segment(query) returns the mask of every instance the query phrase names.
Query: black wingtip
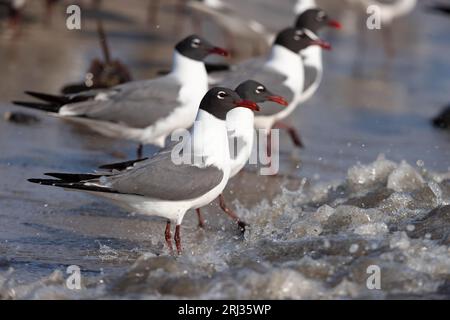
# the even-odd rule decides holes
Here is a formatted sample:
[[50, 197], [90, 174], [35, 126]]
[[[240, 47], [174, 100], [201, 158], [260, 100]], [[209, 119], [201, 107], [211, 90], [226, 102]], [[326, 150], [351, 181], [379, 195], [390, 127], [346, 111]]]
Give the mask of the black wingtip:
[[25, 91], [26, 94], [33, 97], [46, 102], [59, 105], [63, 105], [69, 102], [69, 99], [63, 96], [59, 96], [42, 93], [30, 91]]
[[79, 174], [59, 173], [45, 173], [45, 175], [51, 177], [56, 178], [60, 180], [59, 182], [62, 183], [75, 183], [92, 180], [97, 179], [101, 177], [101, 175], [89, 174]]
[[47, 112], [54, 113], [58, 113], [60, 109], [60, 106], [49, 104], [31, 102], [21, 101], [11, 101], [14, 105], [28, 108]]
[[[28, 179], [27, 181], [31, 183], [42, 185], [55, 186], [58, 182], [58, 180], [40, 179]], [[60, 180], [59, 182], [61, 182]]]
[[230, 71], [232, 68], [233, 67], [228, 64], [205, 64], [205, 68], [206, 68], [208, 74], [219, 72]]

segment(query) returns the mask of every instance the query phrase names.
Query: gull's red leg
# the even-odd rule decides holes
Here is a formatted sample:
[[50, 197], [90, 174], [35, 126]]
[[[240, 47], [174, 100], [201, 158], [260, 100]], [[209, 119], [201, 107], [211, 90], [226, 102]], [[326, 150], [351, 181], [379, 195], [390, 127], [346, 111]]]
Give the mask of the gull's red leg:
[[200, 209], [196, 209], [196, 211], [199, 223], [199, 227], [203, 229], [205, 226], [205, 221], [202, 214]]
[[274, 126], [274, 128], [287, 130], [287, 131], [290, 136], [292, 141], [293, 141], [294, 145], [300, 148], [302, 148], [305, 146], [304, 145], [301, 138], [299, 133], [298, 132], [294, 127], [287, 124], [283, 122], [277, 122]]
[[171, 236], [171, 223], [169, 220], [166, 225], [165, 233], [165, 237], [166, 243], [169, 249], [171, 255], [173, 255], [172, 237]]
[[242, 231], [245, 231], [246, 226], [248, 226], [248, 224], [242, 221], [241, 220], [234, 211], [229, 208], [226, 204], [223, 194], [222, 193], [219, 197], [219, 201], [221, 209], [230, 217], [237, 222], [238, 225]]
[[181, 242], [180, 227], [181, 229], [180, 225], [177, 225], [176, 228], [174, 239], [175, 241], [178, 255], [181, 255], [182, 251]]

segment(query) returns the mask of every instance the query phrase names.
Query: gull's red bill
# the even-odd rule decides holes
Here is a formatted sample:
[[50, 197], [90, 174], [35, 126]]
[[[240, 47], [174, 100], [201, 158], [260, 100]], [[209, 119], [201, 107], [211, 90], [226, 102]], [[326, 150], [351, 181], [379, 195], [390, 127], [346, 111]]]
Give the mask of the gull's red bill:
[[330, 22], [329, 20], [328, 26], [329, 26], [336, 29], [342, 29], [342, 24], [335, 20], [331, 20]]
[[270, 102], [271, 101], [284, 106], [288, 106], [289, 104], [283, 97], [279, 96], [270, 96], [267, 98]]
[[332, 45], [327, 42], [320, 40], [316, 40], [311, 42], [311, 45], [317, 45], [326, 50], [332, 50]]
[[226, 50], [222, 48], [218, 47], [216, 47], [212, 48], [209, 52], [211, 54], [215, 54], [220, 55], [225, 57], [229, 56], [229, 52]]
[[260, 111], [260, 108], [255, 102], [247, 100], [238, 100], [240, 101], [235, 101], [235, 105], [238, 107], [242, 107], [250, 109], [254, 111]]

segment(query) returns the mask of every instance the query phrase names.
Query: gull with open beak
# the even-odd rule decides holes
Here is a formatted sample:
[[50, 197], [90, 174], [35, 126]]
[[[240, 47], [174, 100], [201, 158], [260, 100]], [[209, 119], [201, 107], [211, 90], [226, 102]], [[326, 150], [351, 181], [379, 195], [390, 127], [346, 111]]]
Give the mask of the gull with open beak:
[[[231, 114], [226, 120], [230, 150], [230, 178], [236, 176], [244, 167], [247, 163], [252, 153], [254, 141], [254, 119], [255, 115], [252, 110], [247, 109], [238, 114]], [[247, 80], [239, 85], [235, 90], [242, 99], [255, 102], [263, 108], [266, 102], [272, 102], [278, 104], [282, 108], [288, 106], [289, 103], [282, 97], [271, 92], [265, 85], [253, 80]], [[222, 210], [234, 220], [236, 221], [241, 230], [245, 230], [246, 223], [241, 220], [234, 211], [227, 206], [223, 194], [219, 195], [219, 203]], [[199, 226], [203, 228], [205, 224], [200, 209], [196, 209], [199, 221]]]
[[150, 159], [107, 166], [111, 171], [105, 174], [76, 174], [50, 173], [46, 175], [57, 179], [31, 179], [30, 182], [45, 185], [86, 192], [105, 198], [126, 209], [144, 215], [163, 217], [167, 222], [165, 234], [165, 238], [170, 251], [172, 252], [171, 223], [176, 224], [174, 240], [178, 254], [182, 252], [180, 229], [184, 216], [188, 210], [202, 207], [208, 204], [218, 197], [224, 189], [230, 176], [230, 159], [226, 121], [231, 117], [239, 119], [246, 116], [246, 108], [255, 111], [260, 109], [256, 103], [242, 99], [235, 91], [226, 88], [219, 87], [209, 90], [202, 100], [195, 123], [191, 130], [192, 148], [182, 149], [183, 159], [187, 152], [190, 159], [189, 163], [179, 163], [175, 146], [161, 151]]
[[331, 49], [331, 46], [318, 38], [306, 29], [288, 28], [281, 31], [277, 36], [272, 47], [271, 52], [262, 65], [258, 63], [254, 64], [250, 61], [239, 66], [237, 70], [229, 72], [223, 82], [223, 86], [235, 87], [244, 80], [249, 78], [264, 84], [269, 88], [284, 97], [288, 103], [287, 107], [282, 109], [275, 103], [266, 103], [265, 107], [255, 118], [255, 127], [258, 129], [263, 129], [270, 138], [270, 130], [273, 128], [287, 129], [296, 146], [301, 147], [302, 143], [295, 130], [285, 126], [280, 122], [287, 117], [295, 110], [301, 99], [304, 86], [304, 68], [303, 61], [299, 54], [299, 52], [311, 46], [319, 46], [325, 49]]
[[81, 124], [94, 131], [109, 137], [125, 139], [136, 141], [140, 144], [138, 151], [138, 157], [142, 157], [142, 144], [153, 144], [163, 148], [167, 136], [177, 129], [188, 128], [192, 126], [198, 111], [199, 103], [208, 90], [208, 78], [204, 63], [204, 59], [211, 54], [228, 55], [226, 50], [213, 46], [206, 40], [196, 35], [192, 35], [179, 42], [175, 47], [173, 61], [173, 69], [168, 75], [158, 78], [142, 81], [134, 81], [103, 90], [95, 90], [68, 96], [56, 96], [33, 92], [26, 92], [30, 95], [46, 102], [45, 103], [23, 102], [14, 102], [18, 105], [48, 112], [69, 121]]

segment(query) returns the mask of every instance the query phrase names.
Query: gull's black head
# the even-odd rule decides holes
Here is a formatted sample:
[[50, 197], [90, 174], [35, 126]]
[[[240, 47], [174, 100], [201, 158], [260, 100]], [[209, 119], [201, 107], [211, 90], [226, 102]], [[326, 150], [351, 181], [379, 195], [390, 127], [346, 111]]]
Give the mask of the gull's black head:
[[298, 54], [302, 50], [303, 50], [312, 45], [318, 45], [325, 49], [330, 49], [331, 47], [329, 44], [321, 40], [313, 33], [307, 29], [287, 28], [280, 32], [277, 37], [274, 44], [282, 46]]
[[228, 56], [228, 52], [224, 49], [214, 46], [208, 42], [208, 41], [201, 37], [196, 35], [191, 35], [178, 43], [175, 48], [179, 53], [191, 59], [198, 61], [203, 61], [208, 55], [213, 54], [217, 54], [223, 56]]
[[296, 21], [295, 28], [304, 28], [316, 33], [321, 29], [327, 26], [339, 29], [341, 28], [341, 24], [334, 20], [332, 20], [324, 10], [317, 8], [313, 9], [309, 9], [305, 11], [299, 15]]
[[243, 99], [234, 91], [230, 89], [221, 87], [217, 87], [210, 89], [204, 97], [200, 104], [200, 109], [205, 111], [209, 113], [217, 118], [221, 120], [226, 120], [226, 116], [228, 112], [236, 108], [242, 107], [256, 111], [259, 111], [259, 106], [255, 102]]
[[257, 103], [261, 103], [265, 102], [270, 101], [277, 103], [284, 106], [288, 106], [288, 103], [283, 97], [276, 95], [271, 92], [262, 84], [256, 81], [252, 80], [247, 80], [239, 85], [235, 90], [238, 95], [243, 99], [252, 101]]

